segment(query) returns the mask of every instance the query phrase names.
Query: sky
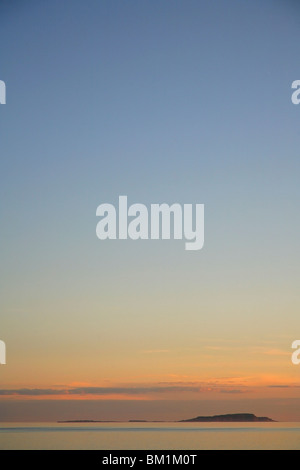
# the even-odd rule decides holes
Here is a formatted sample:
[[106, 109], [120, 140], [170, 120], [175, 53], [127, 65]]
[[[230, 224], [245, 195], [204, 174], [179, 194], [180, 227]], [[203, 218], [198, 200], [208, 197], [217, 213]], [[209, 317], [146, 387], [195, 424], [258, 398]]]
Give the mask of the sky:
[[[1, 228], [0, 337], [7, 347], [7, 364], [0, 366], [0, 421], [11, 421], [73, 419], [183, 419], [191, 415], [228, 412], [253, 412], [283, 420], [300, 421], [300, 367], [291, 363], [291, 343], [300, 336], [299, 300], [299, 171], [300, 107], [291, 104], [291, 83], [300, 78], [296, 49], [300, 38], [298, 1], [180, 0], [121, 0], [13, 1], [0, 1], [0, 79], [6, 83], [6, 105], [0, 106], [0, 206]], [[96, 209], [102, 202], [117, 205], [119, 195], [127, 195], [129, 204], [176, 203], [205, 204], [205, 242], [202, 251], [186, 251], [182, 240], [99, 240], [96, 235]]]

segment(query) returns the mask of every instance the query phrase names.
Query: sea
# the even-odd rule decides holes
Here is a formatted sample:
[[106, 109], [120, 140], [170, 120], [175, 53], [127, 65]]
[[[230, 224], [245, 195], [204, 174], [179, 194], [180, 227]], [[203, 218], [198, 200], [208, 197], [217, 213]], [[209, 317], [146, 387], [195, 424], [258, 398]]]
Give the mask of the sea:
[[0, 425], [0, 450], [7, 450], [249, 450], [271, 450], [275, 449], [292, 450], [300, 450], [300, 423], [168, 423], [46, 423], [2, 423]]

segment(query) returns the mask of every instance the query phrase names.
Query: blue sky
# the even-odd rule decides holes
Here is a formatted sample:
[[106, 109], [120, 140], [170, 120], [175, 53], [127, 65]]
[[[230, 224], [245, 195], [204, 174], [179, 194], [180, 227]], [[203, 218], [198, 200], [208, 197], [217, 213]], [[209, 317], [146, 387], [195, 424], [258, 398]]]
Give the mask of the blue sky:
[[[123, 354], [109, 346], [115, 338], [121, 346], [125, 330], [133, 353], [143, 345], [130, 332], [137, 329], [143, 332], [146, 349], [163, 348], [166, 336], [170, 335], [167, 345], [198, 343], [190, 326], [202, 338], [243, 338], [250, 342], [272, 340], [288, 348], [299, 325], [299, 138], [300, 108], [291, 104], [291, 82], [300, 78], [297, 51], [299, 40], [299, 5], [291, 1], [188, 0], [184, 1], [31, 1], [25, 2], [0, 2], [0, 77], [7, 85], [7, 104], [0, 109], [1, 160], [0, 165], [1, 223], [2, 337], [9, 343], [16, 363], [25, 351], [31, 359], [45, 343], [45, 354], [49, 351], [53, 337], [65, 348], [73, 351], [79, 339], [86, 348], [97, 333], [108, 349], [108, 356]], [[116, 203], [122, 194], [127, 194], [130, 203], [205, 203], [205, 247], [199, 252], [184, 252], [184, 242], [149, 241], [101, 242], [96, 238], [96, 207], [103, 202]], [[11, 385], [20, 382], [17, 372], [6, 372], [5, 383]]]

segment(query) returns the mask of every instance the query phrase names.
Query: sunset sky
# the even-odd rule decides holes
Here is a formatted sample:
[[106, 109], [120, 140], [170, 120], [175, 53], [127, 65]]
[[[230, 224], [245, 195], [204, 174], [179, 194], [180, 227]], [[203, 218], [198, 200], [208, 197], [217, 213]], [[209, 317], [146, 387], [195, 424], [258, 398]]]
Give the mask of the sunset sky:
[[[7, 364], [0, 367], [0, 421], [41, 421], [64, 419], [182, 419], [203, 414], [251, 412], [281, 420], [300, 421], [300, 366], [291, 364], [292, 342], [300, 337], [299, 261], [300, 199], [299, 171], [300, 107], [291, 103], [291, 83], [300, 78], [298, 54], [300, 6], [294, 0], [214, 0], [139, 0], [74, 0], [45, 2], [30, 0], [0, 2], [0, 79], [6, 82], [7, 104], [0, 107], [0, 182], [1, 252], [0, 339], [6, 342]], [[129, 203], [205, 204], [205, 244], [201, 251], [185, 251], [183, 240], [99, 240], [96, 236], [96, 209], [100, 203], [118, 204], [119, 195], [127, 195]]]

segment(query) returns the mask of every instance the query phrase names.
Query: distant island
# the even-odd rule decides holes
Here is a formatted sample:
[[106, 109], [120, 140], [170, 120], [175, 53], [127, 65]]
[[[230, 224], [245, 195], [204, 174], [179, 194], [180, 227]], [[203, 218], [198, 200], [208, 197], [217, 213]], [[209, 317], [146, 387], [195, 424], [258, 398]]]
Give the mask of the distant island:
[[104, 420], [89, 420], [84, 419], [80, 420], [60, 420], [56, 422], [58, 423], [122, 423], [123, 421]]
[[205, 416], [199, 416], [194, 418], [178, 421], [181, 422], [276, 422], [270, 418], [266, 417], [257, 417], [256, 415], [248, 413], [239, 413], [237, 414], [227, 414], [223, 415]]
[[[126, 421], [132, 423], [155, 423], [162, 422], [160, 423], [173, 422], [181, 423], [188, 422], [277, 422], [271, 418], [265, 417], [257, 417], [256, 415], [249, 413], [238, 413], [236, 414], [231, 414], [208, 416], [199, 416], [194, 418], [177, 421], [155, 421], [143, 420], [139, 419]], [[123, 421], [85, 420], [69, 420], [65, 421], [58, 421], [58, 423], [117, 423]]]

